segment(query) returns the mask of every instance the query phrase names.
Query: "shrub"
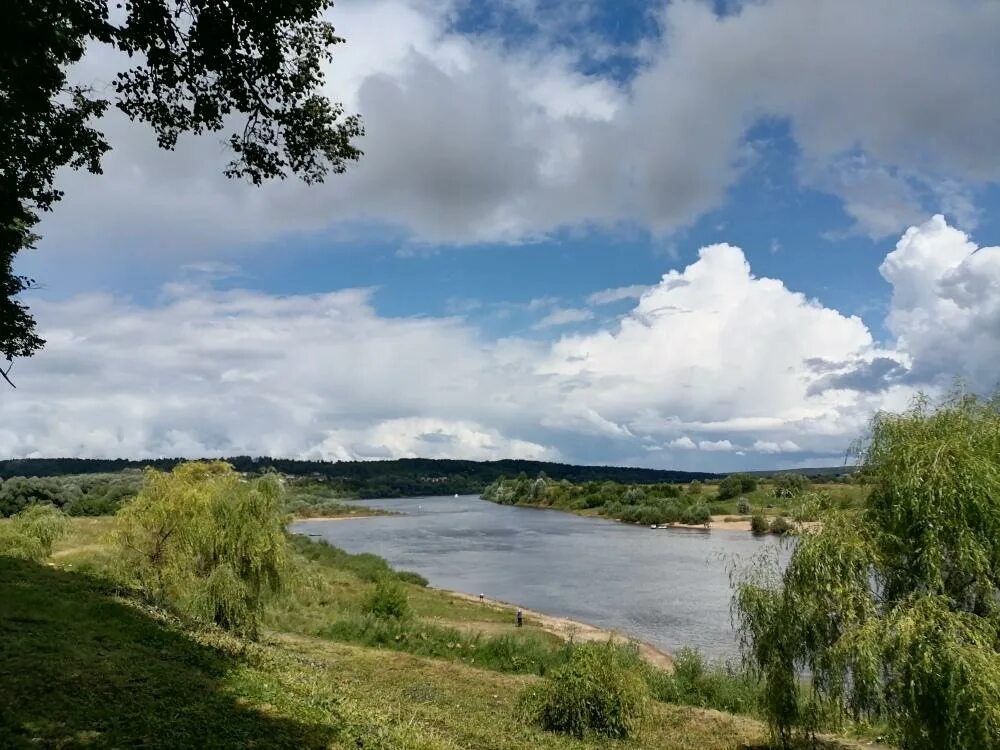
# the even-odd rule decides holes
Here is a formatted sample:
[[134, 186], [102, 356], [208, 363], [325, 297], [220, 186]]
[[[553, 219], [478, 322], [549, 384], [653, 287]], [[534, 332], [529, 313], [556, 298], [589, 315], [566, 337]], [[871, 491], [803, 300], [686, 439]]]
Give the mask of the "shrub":
[[66, 533], [67, 520], [62, 512], [50, 505], [29, 505], [12, 517], [10, 521], [0, 527], [0, 555], [36, 561], [45, 559], [51, 555], [54, 543]]
[[680, 521], [683, 514], [683, 508], [678, 502], [671, 500], [664, 503], [662, 507], [663, 515], [665, 523], [675, 523]]
[[755, 513], [751, 519], [750, 525], [751, 531], [755, 534], [765, 534], [770, 530], [770, 526], [766, 517], [760, 513]]
[[711, 520], [711, 510], [705, 503], [698, 503], [685, 508], [681, 516], [681, 520], [684, 524], [695, 525], [708, 525]]
[[778, 516], [771, 521], [769, 529], [772, 534], [781, 535], [786, 535], [792, 531], [792, 524], [783, 516]]
[[640, 488], [636, 487], [632, 487], [626, 490], [622, 496], [621, 502], [626, 505], [633, 505], [642, 503], [646, 497], [646, 493]]
[[635, 733], [643, 718], [649, 694], [648, 686], [641, 676], [644, 666], [635, 647], [606, 643], [585, 643], [573, 650], [568, 663], [553, 670], [542, 686], [529, 688], [522, 697], [522, 706], [529, 718], [551, 731], [563, 732], [578, 737], [592, 733], [618, 739], [627, 739]]
[[401, 584], [393, 578], [386, 576], [378, 581], [362, 602], [362, 610], [366, 613], [382, 619], [389, 619], [404, 620], [410, 617], [411, 613], [407, 596]]
[[747, 515], [751, 513], [752, 508], [748, 498], [744, 497], [740, 497], [737, 502], [737, 513], [741, 515]]

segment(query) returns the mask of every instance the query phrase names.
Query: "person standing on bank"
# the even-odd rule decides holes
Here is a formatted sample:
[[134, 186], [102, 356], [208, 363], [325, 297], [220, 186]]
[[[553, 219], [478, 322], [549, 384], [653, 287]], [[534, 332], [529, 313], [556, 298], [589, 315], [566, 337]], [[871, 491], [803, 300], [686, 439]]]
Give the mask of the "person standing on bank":
[[516, 627], [522, 627], [523, 621], [523, 614], [522, 610], [518, 607], [516, 614]]

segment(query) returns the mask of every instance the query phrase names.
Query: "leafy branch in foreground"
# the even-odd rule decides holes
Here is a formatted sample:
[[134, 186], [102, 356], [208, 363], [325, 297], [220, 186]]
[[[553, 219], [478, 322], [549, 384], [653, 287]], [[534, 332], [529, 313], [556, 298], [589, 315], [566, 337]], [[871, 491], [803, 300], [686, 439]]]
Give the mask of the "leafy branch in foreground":
[[[120, 12], [112, 13], [107, 0], [36, 0], [5, 5], [0, 77], [0, 307], [0, 357], [6, 360], [30, 356], [45, 343], [37, 334], [35, 320], [17, 296], [34, 286], [33, 280], [13, 273], [15, 255], [35, 246], [39, 212], [47, 212], [63, 197], [54, 180], [63, 166], [101, 174], [101, 158], [112, 146], [94, 124], [113, 104], [130, 119], [151, 125], [161, 148], [173, 150], [181, 134], [232, 131], [228, 141], [234, 156], [225, 173], [257, 183], [294, 173], [308, 183], [319, 182], [329, 173], [340, 173], [361, 155], [352, 140], [364, 133], [359, 119], [323, 96], [324, 66], [332, 57], [332, 48], [343, 41], [325, 19], [332, 0], [152, 0], [119, 4]], [[69, 80], [68, 71], [90, 50], [104, 46], [123, 54], [137, 63], [116, 75], [113, 101]]]
[[[734, 612], [746, 660], [764, 681], [766, 714], [776, 738], [786, 745], [796, 730], [813, 735], [823, 716], [887, 720], [901, 746], [909, 750], [929, 750], [946, 747], [961, 750], [1000, 746], [1000, 400], [957, 394], [936, 408], [921, 397], [903, 414], [880, 413], [873, 419], [869, 440], [861, 446], [863, 473], [872, 490], [860, 514], [828, 514], [819, 530], [803, 533], [783, 574], [772, 561], [761, 561], [735, 576]], [[795, 699], [801, 673], [809, 672], [810, 692], [805, 704]]]

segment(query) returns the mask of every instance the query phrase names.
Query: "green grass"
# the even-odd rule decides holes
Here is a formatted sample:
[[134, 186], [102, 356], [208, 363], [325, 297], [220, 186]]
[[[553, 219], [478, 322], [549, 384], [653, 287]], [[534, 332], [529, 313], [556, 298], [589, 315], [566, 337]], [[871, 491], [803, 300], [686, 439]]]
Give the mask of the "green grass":
[[524, 725], [517, 719], [516, 698], [532, 678], [508, 676], [455, 663], [293, 635], [272, 634], [263, 644], [247, 645], [211, 630], [192, 631], [170, 618], [117, 598], [98, 578], [22, 561], [0, 560], [0, 747], [295, 748], [518, 748], [720, 748], [763, 737], [760, 726], [750, 720], [660, 706], [634, 743], [580, 742]]
[[342, 618], [317, 634], [324, 637], [371, 647], [403, 651], [419, 655], [458, 661], [482, 668], [506, 672], [544, 675], [553, 668], [566, 662], [573, 647], [550, 636], [522, 631], [486, 636], [479, 632], [465, 632], [453, 627], [446, 627], [416, 620], [383, 619], [369, 615], [354, 615]]

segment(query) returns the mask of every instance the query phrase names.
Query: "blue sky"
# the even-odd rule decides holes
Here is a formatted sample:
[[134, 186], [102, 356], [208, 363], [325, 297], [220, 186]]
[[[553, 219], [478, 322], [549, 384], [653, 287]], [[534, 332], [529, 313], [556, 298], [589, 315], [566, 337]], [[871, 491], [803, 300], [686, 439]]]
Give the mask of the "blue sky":
[[[220, 177], [226, 156], [216, 137], [188, 138], [173, 155], [156, 151], [149, 134], [112, 115], [103, 124], [114, 146], [101, 177], [66, 172], [59, 180], [67, 197], [42, 224], [43, 242], [18, 267], [44, 285], [29, 297], [51, 344], [32, 361], [17, 364], [19, 390], [3, 395], [0, 452], [12, 455], [144, 455], [264, 453], [337, 459], [419, 455], [489, 458], [513, 456], [714, 470], [837, 463], [876, 408], [902, 408], [918, 390], [941, 395], [958, 377], [982, 392], [993, 387], [1000, 356], [1000, 105], [987, 95], [1000, 63], [1000, 9], [990, 2], [736, 2], [343, 0], [330, 16], [347, 40], [330, 67], [328, 93], [365, 118], [364, 159], [348, 174], [312, 190], [290, 180], [257, 190]], [[100, 87], [122, 63], [95, 50], [74, 74]]]

